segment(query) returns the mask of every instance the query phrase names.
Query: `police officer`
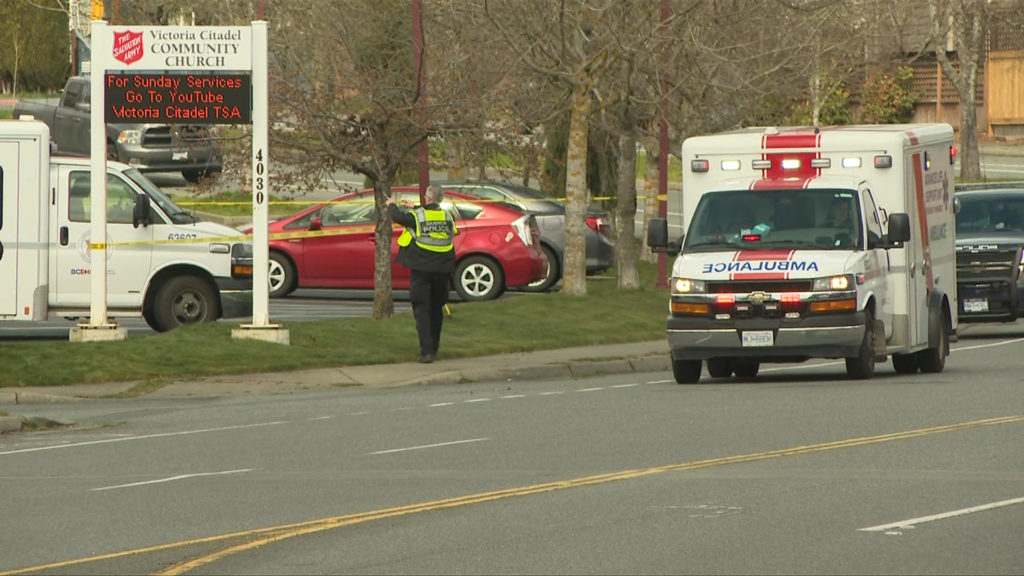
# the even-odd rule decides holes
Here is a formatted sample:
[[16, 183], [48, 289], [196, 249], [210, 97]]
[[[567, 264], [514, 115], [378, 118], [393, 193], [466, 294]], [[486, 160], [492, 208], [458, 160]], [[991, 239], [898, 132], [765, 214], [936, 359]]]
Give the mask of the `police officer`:
[[389, 196], [386, 201], [391, 220], [406, 227], [398, 239], [399, 251], [395, 260], [410, 269], [410, 287], [409, 291], [420, 347], [420, 354], [417, 361], [421, 363], [431, 363], [438, 354], [444, 310], [449, 290], [449, 282], [455, 268], [454, 236], [457, 232], [454, 220], [449, 213], [439, 206], [445, 194], [440, 186], [430, 185], [424, 194], [424, 205], [407, 209], [396, 205]]

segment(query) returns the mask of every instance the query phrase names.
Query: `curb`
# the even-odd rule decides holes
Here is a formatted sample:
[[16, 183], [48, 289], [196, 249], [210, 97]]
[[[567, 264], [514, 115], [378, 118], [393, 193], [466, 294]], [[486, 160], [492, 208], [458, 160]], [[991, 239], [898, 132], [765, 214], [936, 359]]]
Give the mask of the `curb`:
[[22, 428], [24, 417], [19, 416], [0, 416], [0, 434], [20, 431]]

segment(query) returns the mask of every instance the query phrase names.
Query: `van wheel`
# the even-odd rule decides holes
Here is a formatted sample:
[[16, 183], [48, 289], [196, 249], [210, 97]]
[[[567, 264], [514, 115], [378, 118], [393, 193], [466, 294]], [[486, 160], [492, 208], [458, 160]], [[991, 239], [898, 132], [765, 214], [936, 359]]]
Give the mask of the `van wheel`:
[[912, 374], [916, 373], [919, 367], [918, 357], [914, 354], [893, 354], [892, 357], [893, 366], [895, 371], [900, 374]]
[[678, 360], [672, 359], [672, 365], [674, 378], [678, 384], [689, 384], [698, 382], [701, 374], [702, 365], [700, 360]]
[[745, 359], [735, 361], [734, 366], [734, 370], [737, 377], [744, 378], [755, 378], [759, 370], [760, 362], [755, 360]]
[[158, 332], [165, 332], [185, 324], [214, 321], [220, 316], [218, 294], [206, 281], [194, 276], [178, 276], [170, 279], [159, 288], [154, 299], [151, 327]]
[[454, 285], [455, 290], [463, 301], [479, 301], [495, 299], [504, 291], [504, 278], [501, 268], [493, 261], [488, 258], [480, 256], [472, 256], [465, 259], [457, 266]]
[[542, 245], [541, 248], [547, 259], [547, 267], [544, 276], [523, 288], [523, 291], [527, 292], [536, 293], [545, 292], [549, 290], [551, 286], [555, 284], [559, 278], [560, 268], [556, 252], [547, 246]]
[[733, 367], [732, 363], [729, 359], [719, 358], [713, 358], [706, 361], [708, 373], [711, 377], [720, 378], [730, 377], [733, 372]]
[[924, 350], [917, 353], [917, 357], [922, 373], [940, 373], [944, 368], [945, 360], [949, 353], [948, 328], [950, 323], [944, 313], [942, 325], [939, 331], [939, 341], [936, 347]]
[[861, 344], [858, 356], [845, 359], [847, 373], [850, 378], [856, 380], [873, 378], [875, 368], [875, 355], [873, 347], [874, 331], [874, 318], [871, 310], [865, 310], [865, 330], [864, 337]]
[[275, 298], [285, 296], [293, 292], [297, 285], [297, 274], [294, 266], [288, 258], [276, 252], [272, 252], [269, 257], [268, 283], [269, 287], [269, 296]]

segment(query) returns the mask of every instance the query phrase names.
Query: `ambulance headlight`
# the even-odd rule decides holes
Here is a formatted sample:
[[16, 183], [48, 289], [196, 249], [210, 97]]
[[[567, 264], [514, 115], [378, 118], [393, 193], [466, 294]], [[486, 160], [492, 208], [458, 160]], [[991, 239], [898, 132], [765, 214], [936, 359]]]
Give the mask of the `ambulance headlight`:
[[848, 274], [814, 279], [812, 286], [812, 291], [820, 292], [831, 291], [846, 291], [851, 289], [854, 285], [854, 280], [853, 276]]
[[685, 278], [673, 278], [671, 283], [672, 293], [677, 294], [703, 294], [706, 290], [706, 286], [704, 281]]

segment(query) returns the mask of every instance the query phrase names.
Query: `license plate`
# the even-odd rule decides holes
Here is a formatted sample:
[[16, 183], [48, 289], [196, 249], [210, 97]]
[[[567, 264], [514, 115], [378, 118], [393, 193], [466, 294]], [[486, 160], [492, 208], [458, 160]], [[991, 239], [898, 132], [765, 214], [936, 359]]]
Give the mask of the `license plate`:
[[743, 347], [770, 347], [774, 345], [773, 331], [768, 330], [766, 331], [746, 331], [741, 333], [741, 343]]
[[172, 160], [176, 161], [181, 160], [188, 160], [188, 151], [186, 150], [184, 151], [172, 151]]
[[989, 307], [988, 300], [984, 298], [980, 299], [965, 299], [964, 304], [964, 312], [985, 312], [989, 311]]

